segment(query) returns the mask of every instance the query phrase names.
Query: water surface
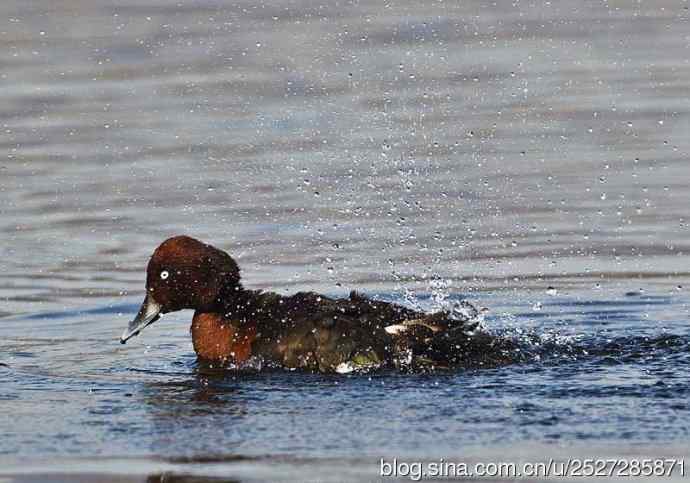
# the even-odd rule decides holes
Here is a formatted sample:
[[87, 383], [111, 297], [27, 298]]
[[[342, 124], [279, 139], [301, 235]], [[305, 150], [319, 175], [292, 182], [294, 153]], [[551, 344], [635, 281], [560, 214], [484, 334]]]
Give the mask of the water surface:
[[[62, 473], [141, 479], [169, 472], [239, 479], [375, 479], [380, 456], [489, 460], [601, 455], [688, 456], [689, 426], [688, 236], [690, 115], [688, 2], [412, 2], [293, 2], [1, 2], [0, 11], [0, 289], [0, 458], [7, 474], [58, 481]], [[198, 372], [188, 332], [190, 313], [171, 315], [125, 347], [116, 340], [142, 299], [146, 259], [162, 239], [185, 232], [228, 250], [242, 267], [246, 285], [286, 293], [308, 289], [340, 295], [355, 287], [388, 299], [434, 309], [433, 295], [463, 296], [490, 309], [488, 329], [520, 341], [530, 362], [499, 369], [415, 375], [389, 373], [337, 376], [275, 372], [212, 377]]]

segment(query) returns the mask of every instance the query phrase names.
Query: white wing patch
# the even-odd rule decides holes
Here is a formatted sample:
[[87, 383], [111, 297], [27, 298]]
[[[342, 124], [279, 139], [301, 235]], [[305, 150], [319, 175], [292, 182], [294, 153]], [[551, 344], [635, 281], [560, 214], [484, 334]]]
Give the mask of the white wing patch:
[[427, 320], [423, 319], [413, 319], [411, 320], [406, 320], [399, 324], [395, 324], [387, 326], [383, 329], [389, 334], [394, 335], [398, 335], [404, 333], [412, 327], [417, 326], [423, 326], [428, 328], [433, 332], [439, 332], [442, 328], [431, 323]]

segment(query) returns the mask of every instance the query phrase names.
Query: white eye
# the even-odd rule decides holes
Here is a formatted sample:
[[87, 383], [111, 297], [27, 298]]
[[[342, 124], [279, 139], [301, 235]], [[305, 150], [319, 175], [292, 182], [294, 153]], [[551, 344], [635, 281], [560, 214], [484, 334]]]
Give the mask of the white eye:
[[167, 270], [163, 270], [160, 274], [160, 278], [163, 280], [165, 280], [169, 278], [169, 272]]

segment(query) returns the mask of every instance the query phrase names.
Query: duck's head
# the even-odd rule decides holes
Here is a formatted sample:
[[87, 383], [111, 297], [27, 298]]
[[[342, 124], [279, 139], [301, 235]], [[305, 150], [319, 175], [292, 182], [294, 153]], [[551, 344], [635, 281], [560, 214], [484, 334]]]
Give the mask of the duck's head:
[[222, 305], [224, 299], [240, 289], [240, 276], [238, 266], [228, 254], [214, 247], [187, 236], [176, 236], [165, 241], [155, 250], [147, 266], [146, 295], [138, 314], [129, 324], [120, 339], [123, 344], [129, 339], [137, 334], [147, 326], [158, 320], [161, 314], [184, 309], [207, 310], [212, 311]]

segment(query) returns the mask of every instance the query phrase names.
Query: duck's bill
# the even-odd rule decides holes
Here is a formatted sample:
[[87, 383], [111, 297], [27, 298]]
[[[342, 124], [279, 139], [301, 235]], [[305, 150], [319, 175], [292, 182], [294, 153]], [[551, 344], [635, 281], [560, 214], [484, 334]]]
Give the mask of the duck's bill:
[[149, 293], [147, 295], [136, 317], [131, 321], [119, 340], [123, 345], [131, 338], [137, 335], [146, 327], [159, 319], [162, 308], [153, 298]]

